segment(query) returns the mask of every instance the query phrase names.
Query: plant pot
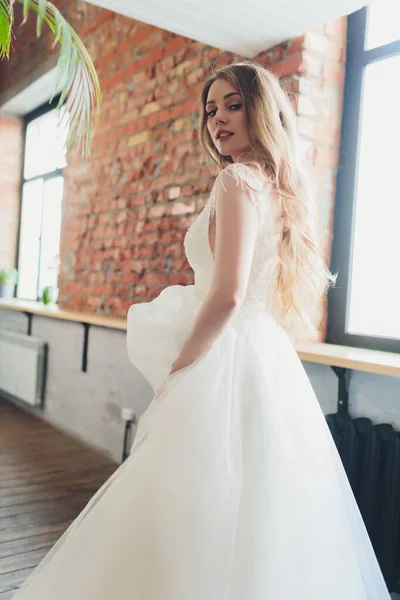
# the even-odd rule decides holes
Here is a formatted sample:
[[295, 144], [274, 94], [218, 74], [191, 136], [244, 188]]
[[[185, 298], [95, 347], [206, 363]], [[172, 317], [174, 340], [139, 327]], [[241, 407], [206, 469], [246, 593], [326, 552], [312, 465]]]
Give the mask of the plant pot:
[[49, 289], [49, 295], [50, 303], [55, 304], [57, 303], [57, 301], [59, 293], [59, 288], [53, 287]]
[[45, 305], [52, 304], [56, 304], [58, 297], [59, 292], [59, 288], [52, 286], [46, 286], [43, 291], [42, 298], [42, 300]]
[[8, 299], [12, 299], [14, 296], [15, 283], [0, 283], [0, 297]]

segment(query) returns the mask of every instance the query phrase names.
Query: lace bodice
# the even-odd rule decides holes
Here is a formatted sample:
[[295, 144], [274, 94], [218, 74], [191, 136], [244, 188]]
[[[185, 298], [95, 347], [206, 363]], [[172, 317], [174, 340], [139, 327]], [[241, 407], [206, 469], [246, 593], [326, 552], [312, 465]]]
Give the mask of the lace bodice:
[[211, 286], [214, 265], [214, 261], [209, 242], [209, 226], [211, 217], [215, 211], [216, 191], [218, 186], [223, 184], [221, 175], [224, 173], [234, 178], [238, 186], [247, 191], [249, 199], [255, 204], [258, 212], [258, 228], [257, 235], [247, 291], [243, 306], [257, 311], [272, 310], [272, 296], [275, 284], [278, 261], [276, 227], [275, 218], [271, 209], [268, 186], [264, 185], [248, 166], [240, 163], [234, 163], [227, 166], [216, 178], [208, 200], [202, 211], [188, 229], [184, 241], [184, 246], [187, 259], [194, 272], [195, 278], [195, 288], [200, 297], [204, 298]]

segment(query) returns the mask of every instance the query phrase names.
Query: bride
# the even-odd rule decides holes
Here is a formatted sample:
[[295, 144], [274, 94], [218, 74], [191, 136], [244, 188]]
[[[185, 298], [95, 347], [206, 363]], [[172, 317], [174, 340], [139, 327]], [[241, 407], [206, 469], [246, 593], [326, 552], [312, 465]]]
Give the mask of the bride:
[[195, 285], [166, 287], [154, 301], [131, 306], [128, 313], [127, 348], [129, 359], [154, 388], [155, 396], [141, 417], [129, 458], [108, 479], [15, 595], [16, 600], [389, 600], [389, 594], [342, 464], [315, 394], [292, 344], [296, 336], [313, 336], [318, 305], [334, 277], [325, 266], [317, 242], [316, 213], [302, 167], [293, 108], [275, 77], [259, 65], [246, 60], [219, 68], [205, 81], [201, 97], [199, 135], [203, 148], [219, 170], [207, 201], [183, 239], [186, 256], [195, 276]]

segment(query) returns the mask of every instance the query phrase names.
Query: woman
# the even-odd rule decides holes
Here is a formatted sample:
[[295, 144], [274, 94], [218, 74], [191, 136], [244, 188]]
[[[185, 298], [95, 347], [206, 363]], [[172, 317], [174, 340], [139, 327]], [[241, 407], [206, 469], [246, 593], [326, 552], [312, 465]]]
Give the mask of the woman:
[[15, 600], [338, 600], [389, 600], [388, 591], [325, 419], [289, 336], [313, 329], [313, 313], [334, 276], [325, 268], [316, 242], [315, 219], [306, 180], [300, 167], [295, 115], [276, 79], [261, 66], [246, 61], [219, 68], [205, 84], [201, 99], [200, 140], [219, 170], [207, 204], [187, 232], [184, 243], [187, 258], [195, 273], [194, 286], [169, 286], [152, 302], [133, 305], [128, 312], [128, 357], [158, 392], [141, 418], [129, 458], [101, 488], [16, 595]]

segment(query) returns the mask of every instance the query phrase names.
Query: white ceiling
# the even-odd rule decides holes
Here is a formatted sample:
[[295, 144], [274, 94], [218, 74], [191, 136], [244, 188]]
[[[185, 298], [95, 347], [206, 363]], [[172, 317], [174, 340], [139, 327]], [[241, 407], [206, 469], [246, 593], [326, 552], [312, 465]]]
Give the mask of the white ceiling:
[[[369, 3], [368, 0], [91, 0], [91, 3], [155, 26], [203, 43], [247, 58], [251, 58], [280, 42], [292, 39], [320, 24], [352, 12]], [[2, 111], [22, 115], [48, 100], [53, 89], [55, 78], [54, 62], [57, 52], [50, 57], [51, 65], [43, 64], [40, 68], [40, 73], [34, 72], [19, 90], [12, 89], [12, 94], [5, 93], [0, 96], [0, 107]]]
[[235, 53], [246, 58], [252, 58], [259, 53], [283, 41], [295, 38], [316, 26], [341, 16], [349, 14], [368, 4], [369, 0], [90, 0], [91, 3], [155, 26], [203, 43], [207, 45]]
[[[54, 91], [56, 81], [57, 69], [54, 67], [46, 73], [38, 78], [19, 92], [14, 95], [9, 99], [2, 102], [2, 98], [0, 98], [0, 107], [3, 112], [22, 116], [27, 114], [39, 106], [49, 101], [50, 98]], [[62, 91], [60, 86], [56, 93]]]

